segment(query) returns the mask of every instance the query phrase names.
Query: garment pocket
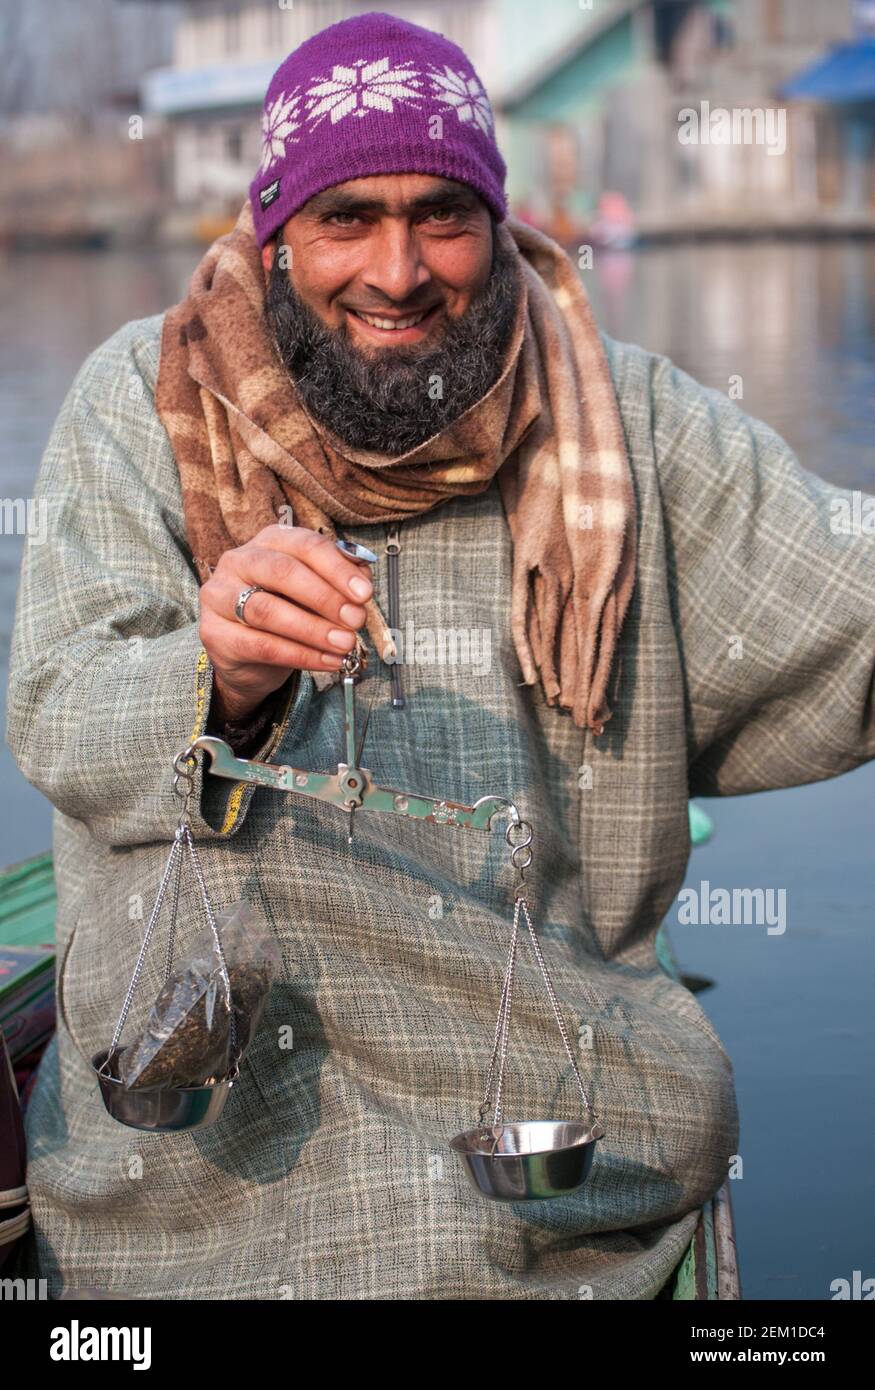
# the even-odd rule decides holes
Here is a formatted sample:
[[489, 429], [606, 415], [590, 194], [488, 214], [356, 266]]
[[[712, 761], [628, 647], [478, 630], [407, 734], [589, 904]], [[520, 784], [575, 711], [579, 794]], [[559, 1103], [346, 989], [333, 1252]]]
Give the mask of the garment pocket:
[[56, 991], [56, 1010], [58, 1018], [79, 1053], [85, 1060], [90, 1062], [90, 1056], [87, 1056], [77, 1032], [73, 1025], [68, 1005], [68, 976], [70, 959], [77, 939], [77, 935], [84, 916], [88, 910], [86, 905], [79, 910], [57, 966]]
[[89, 1065], [95, 1052], [109, 1047], [133, 971], [141, 939], [141, 931], [130, 927], [145, 929], [145, 921], [131, 921], [131, 903], [137, 900], [135, 851], [127, 850], [116, 861], [113, 857], [100, 863], [78, 909], [73, 928], [60, 960], [57, 973], [57, 1009], [59, 1018], [79, 1054]]

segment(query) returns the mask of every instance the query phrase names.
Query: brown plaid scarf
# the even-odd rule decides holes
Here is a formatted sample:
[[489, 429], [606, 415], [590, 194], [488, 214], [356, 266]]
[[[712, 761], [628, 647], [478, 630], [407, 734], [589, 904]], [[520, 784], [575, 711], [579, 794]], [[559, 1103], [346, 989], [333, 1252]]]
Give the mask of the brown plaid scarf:
[[[523, 290], [505, 367], [491, 390], [452, 425], [399, 458], [351, 450], [313, 426], [276, 351], [263, 314], [265, 277], [247, 198], [233, 230], [212, 242], [192, 276], [187, 297], [165, 313], [155, 402], [180, 470], [187, 536], [202, 583], [223, 554], [281, 518], [332, 534], [335, 526], [400, 520], [432, 509], [450, 496], [480, 494], [496, 474], [513, 544], [511, 629], [525, 684], [542, 681], [546, 701], [571, 710], [575, 723], [598, 734], [611, 714], [606, 697], [613, 656], [634, 583], [636, 544], [635, 497], [614, 387], [589, 302], [572, 262], [555, 242], [513, 217], [497, 225], [497, 233], [519, 258]], [[395, 650], [385, 619], [373, 599], [368, 605], [367, 629], [383, 659]]]

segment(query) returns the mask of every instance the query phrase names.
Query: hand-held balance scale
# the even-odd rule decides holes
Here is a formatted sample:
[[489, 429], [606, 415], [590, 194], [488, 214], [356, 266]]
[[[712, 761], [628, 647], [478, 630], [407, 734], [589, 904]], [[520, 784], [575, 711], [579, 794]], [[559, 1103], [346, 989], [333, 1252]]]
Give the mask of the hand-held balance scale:
[[[450, 1146], [459, 1154], [472, 1185], [487, 1198], [510, 1201], [560, 1197], [579, 1189], [590, 1171], [596, 1142], [605, 1132], [587, 1096], [530, 913], [525, 892], [525, 873], [532, 861], [533, 829], [510, 799], [487, 794], [470, 805], [379, 785], [360, 763], [370, 706], [359, 735], [354, 686], [363, 669], [363, 657], [355, 650], [344, 659], [342, 670], [345, 759], [332, 774], [236, 757], [227, 743], [211, 734], [198, 737], [174, 758], [174, 790], [185, 799], [170, 860], [184, 841], [190, 851], [221, 960], [221, 946], [192, 841], [188, 805], [192, 792], [196, 751], [205, 752], [213, 775], [310, 797], [336, 806], [349, 817], [348, 842], [352, 844], [355, 814], [376, 811], [468, 830], [490, 831], [495, 818], [508, 817], [505, 837], [518, 878], [514, 893], [514, 917], [485, 1092], [477, 1126], [450, 1139]], [[568, 1059], [588, 1116], [582, 1121], [539, 1120], [504, 1122], [502, 1117], [513, 986], [522, 914]], [[202, 1087], [128, 1093], [106, 1074], [106, 1062], [116, 1047], [172, 867], [169, 861], [111, 1049], [92, 1059], [108, 1111], [124, 1123], [152, 1129], [190, 1129], [215, 1122], [239, 1073], [239, 1056], [235, 1058], [227, 1076]], [[364, 547], [338, 541], [338, 547], [350, 558], [376, 564], [376, 557]], [[165, 1124], [155, 1110], [156, 1098], [164, 1097]]]

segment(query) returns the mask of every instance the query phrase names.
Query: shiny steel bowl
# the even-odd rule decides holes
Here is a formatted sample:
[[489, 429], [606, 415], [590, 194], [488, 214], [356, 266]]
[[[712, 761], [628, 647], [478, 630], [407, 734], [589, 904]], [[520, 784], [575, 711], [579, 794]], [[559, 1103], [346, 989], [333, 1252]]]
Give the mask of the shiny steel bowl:
[[455, 1136], [449, 1143], [462, 1160], [471, 1183], [483, 1195], [494, 1200], [517, 1201], [559, 1197], [577, 1190], [584, 1182], [591, 1168], [596, 1142], [605, 1133], [600, 1122], [529, 1121], [503, 1124], [493, 1127], [478, 1127]]
[[182, 1088], [129, 1089], [119, 1080], [101, 1072], [109, 1054], [107, 1049], [92, 1057], [92, 1067], [97, 1077], [106, 1110], [117, 1122], [137, 1129], [151, 1131], [184, 1131], [204, 1128], [216, 1122], [225, 1106], [233, 1081], [228, 1079], [214, 1081], [203, 1086]]

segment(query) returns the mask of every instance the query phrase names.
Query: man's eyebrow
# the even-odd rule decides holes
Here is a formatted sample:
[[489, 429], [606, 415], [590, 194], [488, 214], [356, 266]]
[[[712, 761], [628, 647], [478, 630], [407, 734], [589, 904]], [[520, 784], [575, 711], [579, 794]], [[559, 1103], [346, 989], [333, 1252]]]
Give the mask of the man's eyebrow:
[[417, 210], [424, 208], [438, 206], [450, 202], [456, 202], [472, 209], [478, 200], [475, 193], [455, 184], [448, 183], [411, 201], [408, 206]]
[[[329, 189], [313, 197], [308, 204], [306, 211], [308, 216], [319, 217], [327, 214], [352, 213], [369, 211], [386, 213], [390, 211], [384, 200], [344, 191]], [[477, 200], [476, 194], [459, 185], [449, 182], [405, 203], [398, 214], [403, 215], [409, 211], [419, 211], [452, 202], [457, 202], [468, 208], [473, 208]]]

